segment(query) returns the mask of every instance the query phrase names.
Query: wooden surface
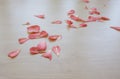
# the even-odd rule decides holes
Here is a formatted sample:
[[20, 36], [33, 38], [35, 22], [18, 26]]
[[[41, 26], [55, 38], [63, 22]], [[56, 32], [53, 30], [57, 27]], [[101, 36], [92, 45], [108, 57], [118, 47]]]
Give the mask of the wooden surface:
[[[84, 9], [85, 3], [84, 3], [80, 0], [0, 0], [0, 79], [120, 79], [120, 32], [118, 32], [110, 28], [110, 26], [120, 26], [120, 9], [119, 11], [120, 4], [120, 0], [91, 0], [90, 4], [87, 5], [90, 7], [96, 7], [100, 10], [101, 14], [102, 15], [110, 18], [112, 20], [103, 23], [97, 22], [89, 23], [88, 26], [89, 27], [77, 29], [72, 29], [68, 30], [65, 23], [64, 23], [60, 25], [55, 25], [51, 24], [51, 21], [58, 19], [62, 20], [63, 21], [67, 19], [67, 11], [71, 9], [75, 9], [76, 10], [76, 14], [83, 18], [87, 18], [88, 14], [86, 10]], [[32, 46], [36, 45], [41, 39], [30, 41], [22, 45], [19, 45], [17, 40], [21, 37], [25, 37], [27, 36], [26, 31], [26, 27], [21, 24], [24, 24], [25, 22], [29, 22], [32, 24], [37, 24], [41, 26], [41, 28], [49, 32], [49, 34], [62, 34], [63, 36], [62, 40], [60, 40], [54, 43], [49, 43], [48, 41], [48, 49], [52, 47], [50, 46], [56, 45], [60, 45], [62, 50], [60, 55], [61, 56], [57, 57], [53, 54], [53, 60], [51, 61], [41, 57], [42, 56], [38, 55], [33, 56], [29, 54], [29, 48]], [[18, 47], [22, 49], [20, 55], [14, 59], [11, 59], [7, 57], [7, 55], [11, 50], [18, 49]], [[35, 17], [33, 16], [37, 14], [45, 14], [46, 18], [42, 20]]]

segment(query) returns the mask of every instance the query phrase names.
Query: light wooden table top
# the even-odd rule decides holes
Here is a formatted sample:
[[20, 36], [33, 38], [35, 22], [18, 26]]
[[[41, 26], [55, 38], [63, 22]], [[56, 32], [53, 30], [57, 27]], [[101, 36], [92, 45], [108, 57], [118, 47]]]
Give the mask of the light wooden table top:
[[[105, 16], [110, 18], [112, 20], [101, 23], [102, 22], [96, 22], [88, 23], [88, 27], [85, 28], [73, 29], [68, 30], [65, 23], [59, 25], [55, 25], [51, 24], [51, 21], [58, 19], [59, 19], [63, 21], [67, 19], [67, 11], [71, 9], [72, 9], [76, 10], [76, 14], [80, 16], [82, 18], [87, 18], [88, 15], [87, 10], [84, 9], [85, 3], [84, 3], [80, 0], [0, 0], [0, 79], [120, 79], [120, 32], [114, 30], [109, 27], [112, 26], [120, 26], [120, 9], [119, 11], [120, 4], [120, 0], [90, 0], [92, 1], [88, 4], [88, 7], [97, 7], [100, 11], [102, 16]], [[18, 38], [27, 36], [26, 31], [26, 27], [22, 25], [26, 22], [30, 22], [32, 24], [37, 24], [41, 26], [41, 28], [49, 32], [49, 34], [62, 34], [63, 36], [62, 40], [60, 40], [54, 43], [49, 43], [48, 41], [48, 49], [52, 47], [50, 46], [56, 45], [60, 45], [62, 50], [60, 56], [58, 57], [53, 54], [53, 60], [51, 61], [41, 57], [40, 55], [31, 56], [29, 53], [29, 48], [35, 45], [42, 39], [32, 40], [22, 45], [18, 45]], [[18, 47], [22, 49], [20, 55], [14, 59], [11, 59], [7, 57], [7, 55], [11, 50], [18, 49]], [[45, 14], [46, 19], [39, 19], [33, 16], [37, 14]]]

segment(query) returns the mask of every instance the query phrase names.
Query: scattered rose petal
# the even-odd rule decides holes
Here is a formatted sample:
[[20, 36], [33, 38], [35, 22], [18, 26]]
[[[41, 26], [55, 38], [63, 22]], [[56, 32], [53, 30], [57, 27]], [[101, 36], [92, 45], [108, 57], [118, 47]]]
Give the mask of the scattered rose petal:
[[19, 44], [23, 44], [29, 40], [28, 38], [20, 38], [18, 39], [19, 43]]
[[48, 37], [48, 33], [45, 31], [41, 31], [40, 34], [40, 38]]
[[99, 18], [99, 17], [92, 16], [88, 16], [88, 20], [85, 22], [94, 22], [100, 19]]
[[38, 25], [34, 25], [27, 27], [27, 32], [30, 33], [36, 33], [40, 31], [40, 26]]
[[70, 20], [66, 20], [67, 25], [72, 25], [74, 23]]
[[83, 0], [83, 2], [87, 3], [91, 2], [88, 0]]
[[77, 16], [73, 15], [70, 15], [70, 18], [75, 21], [85, 22], [85, 21]]
[[103, 17], [105, 16], [101, 17], [100, 16], [100, 20], [102, 20], [106, 21], [111, 20], [107, 17]]
[[100, 15], [100, 12], [96, 9], [98, 8], [91, 8], [89, 12], [89, 14], [94, 15], [92, 14]]
[[35, 15], [35, 17], [42, 19], [46, 18], [45, 17], [45, 15]]
[[75, 10], [70, 10], [69, 12], [68, 10], [68, 15], [70, 15], [75, 14]]
[[111, 28], [117, 31], [120, 31], [120, 26], [112, 26], [109, 28]]
[[72, 24], [70, 25], [68, 25], [68, 29], [71, 28], [78, 28], [78, 27]]
[[46, 58], [50, 60], [52, 60], [52, 56], [51, 51], [50, 49], [48, 52], [42, 54], [42, 57]]
[[47, 38], [51, 41], [55, 41], [61, 39], [63, 37], [60, 35], [52, 35]]
[[19, 50], [12, 51], [7, 55], [9, 56], [7, 57], [14, 58], [19, 55], [20, 51], [20, 49], [17, 49]]
[[47, 45], [46, 41], [42, 41], [38, 43], [40, 44], [37, 45], [37, 49], [40, 51], [45, 51], [47, 49]]
[[62, 24], [62, 21], [60, 20], [55, 20], [57, 21], [53, 21], [52, 24]]
[[59, 56], [61, 50], [60, 46], [54, 46], [52, 49], [53, 52], [58, 56]]
[[38, 47], [31, 47], [30, 50], [30, 54], [34, 55], [35, 54], [39, 54], [40, 52], [38, 49]]
[[31, 39], [36, 39], [40, 38], [40, 34], [42, 33], [39, 32], [37, 33], [32, 33], [28, 35], [28, 38]]
[[79, 25], [81, 26], [79, 27], [87, 27], [87, 24], [83, 23]]

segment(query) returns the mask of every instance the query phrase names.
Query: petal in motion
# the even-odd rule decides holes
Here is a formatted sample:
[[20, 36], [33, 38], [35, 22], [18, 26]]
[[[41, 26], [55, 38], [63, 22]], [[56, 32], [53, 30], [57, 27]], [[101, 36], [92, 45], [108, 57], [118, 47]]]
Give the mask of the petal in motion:
[[19, 55], [19, 54], [21, 50], [19, 49], [12, 51], [8, 54], [8, 57], [13, 58], [14, 58]]

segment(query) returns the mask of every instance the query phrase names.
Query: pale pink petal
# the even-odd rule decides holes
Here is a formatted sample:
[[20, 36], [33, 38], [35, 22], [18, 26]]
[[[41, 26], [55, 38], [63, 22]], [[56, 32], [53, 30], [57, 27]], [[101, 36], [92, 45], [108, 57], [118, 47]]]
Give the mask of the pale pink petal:
[[91, 2], [88, 0], [83, 0], [83, 2], [87, 3]]
[[75, 13], [75, 10], [69, 10], [68, 13], [68, 15], [71, 15]]
[[79, 27], [87, 27], [87, 24], [83, 23], [79, 25], [81, 26]]
[[42, 19], [46, 18], [45, 17], [45, 15], [41, 14], [43, 15], [35, 15], [35, 17]]
[[111, 20], [107, 17], [102, 16], [101, 18], [100, 16], [100, 20], [102, 20], [106, 21]]
[[45, 31], [41, 31], [40, 34], [40, 38], [48, 37], [48, 33]]
[[26, 38], [19, 38], [18, 40], [20, 45], [21, 44], [22, 44], [28, 41], [30, 39]]
[[109, 28], [111, 28], [117, 31], [120, 31], [120, 26], [112, 26]]
[[51, 51], [50, 49], [48, 52], [42, 54], [42, 57], [46, 58], [50, 60], [52, 60], [52, 56]]
[[31, 47], [30, 50], [30, 54], [34, 55], [35, 54], [39, 54], [40, 52], [38, 49], [38, 47]]
[[47, 45], [46, 41], [42, 41], [38, 43], [40, 44], [37, 45], [38, 50], [41, 51], [45, 51], [47, 49]]
[[89, 12], [89, 14], [94, 15], [92, 14], [100, 15], [100, 12], [96, 9], [98, 8], [91, 8]]
[[70, 20], [66, 20], [67, 25], [72, 25], [74, 23]]
[[12, 51], [7, 55], [9, 56], [7, 57], [14, 58], [19, 55], [20, 51], [20, 49], [17, 49], [19, 50]]
[[99, 20], [99, 17], [92, 16], [88, 16], [88, 20], [85, 22], [94, 22]]
[[54, 46], [52, 49], [53, 52], [58, 56], [59, 56], [61, 50], [60, 46]]
[[40, 34], [41, 34], [39, 31], [38, 33], [34, 33], [28, 34], [28, 38], [31, 39], [36, 39], [40, 38]]
[[70, 18], [75, 21], [85, 22], [84, 21], [84, 20], [80, 18], [79, 17], [74, 15], [70, 15]]
[[53, 21], [52, 24], [62, 24], [62, 21], [60, 20], [55, 20], [57, 21]]
[[98, 11], [94, 12], [95, 14], [100, 15], [100, 13], [101, 12]]
[[30, 33], [36, 33], [40, 31], [40, 26], [38, 25], [34, 25], [27, 27], [27, 32]]
[[61, 39], [63, 37], [60, 35], [52, 35], [47, 38], [51, 41], [55, 41]]
[[78, 28], [78, 27], [72, 24], [70, 25], [68, 25], [68, 29], [71, 28], [76, 28], [74, 29]]

